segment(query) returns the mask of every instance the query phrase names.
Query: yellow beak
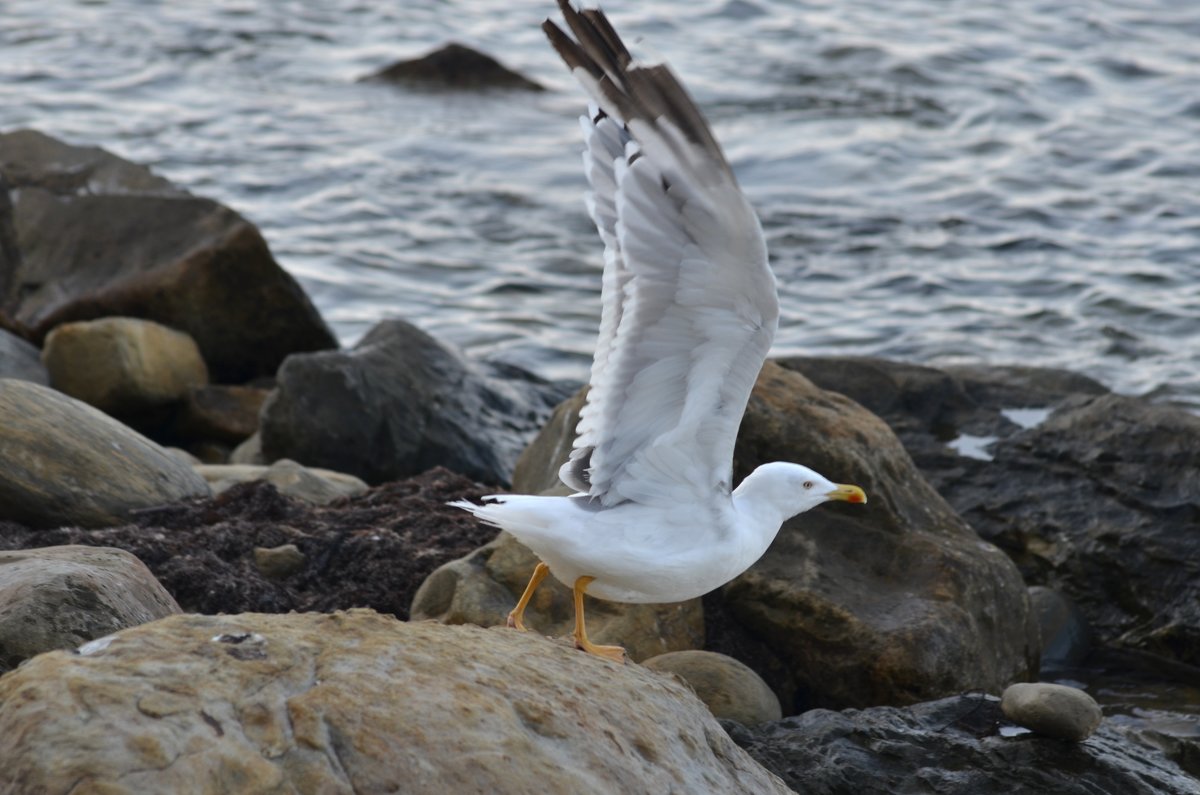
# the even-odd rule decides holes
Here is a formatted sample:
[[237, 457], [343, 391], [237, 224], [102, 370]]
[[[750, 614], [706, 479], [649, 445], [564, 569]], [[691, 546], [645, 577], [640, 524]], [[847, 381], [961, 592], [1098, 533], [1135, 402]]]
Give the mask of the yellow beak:
[[835, 489], [827, 493], [828, 498], [832, 500], [845, 501], [851, 503], [867, 503], [867, 498], [865, 493], [860, 487], [852, 485], [837, 484]]

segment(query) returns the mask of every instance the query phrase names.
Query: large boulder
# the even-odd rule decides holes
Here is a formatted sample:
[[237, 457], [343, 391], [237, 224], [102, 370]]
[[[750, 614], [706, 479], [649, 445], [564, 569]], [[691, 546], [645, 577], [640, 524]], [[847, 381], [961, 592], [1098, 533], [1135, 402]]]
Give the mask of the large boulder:
[[508, 484], [518, 454], [569, 389], [509, 365], [473, 361], [402, 320], [380, 322], [351, 350], [290, 356], [278, 372], [278, 389], [264, 404], [261, 419], [261, 448], [265, 459], [290, 458], [304, 464], [353, 474], [372, 484], [388, 481], [442, 466], [483, 482]]
[[154, 322], [135, 318], [110, 317], [96, 320], [69, 323], [56, 327], [46, 338], [42, 354], [54, 388], [112, 415], [125, 415], [182, 401], [191, 389], [205, 385], [208, 380], [207, 368], [195, 341], [188, 335]]
[[[727, 723], [732, 738], [756, 759], [797, 791], [837, 795], [1007, 795], [1011, 793], [1054, 793], [1058, 795], [1093, 795], [1098, 792], [1127, 795], [1200, 795], [1200, 783], [1159, 747], [1139, 740], [1136, 734], [1106, 722], [1085, 743], [1072, 743], [1025, 733], [1004, 719], [998, 698], [967, 694], [902, 708], [886, 707], [838, 712], [820, 709], [751, 728]], [[1196, 753], [1193, 741], [1187, 754]]]
[[42, 384], [49, 384], [49, 375], [41, 361], [39, 349], [12, 333], [0, 327], [0, 378], [10, 378], [30, 381]]
[[[735, 452], [735, 482], [766, 461], [781, 460], [807, 464], [833, 480], [861, 485], [870, 497], [867, 506], [828, 504], [788, 521], [762, 559], [721, 591], [721, 607], [733, 615], [741, 628], [776, 654], [791, 681], [782, 682], [761, 655], [741, 659], [776, 687], [786, 715], [809, 706], [855, 706], [911, 703], [973, 688], [998, 689], [1035, 673], [1040, 649], [1037, 623], [1018, 570], [999, 549], [981, 540], [925, 480], [888, 426], [848, 398], [819, 389], [798, 373], [768, 361], [760, 375], [741, 426]], [[535, 447], [558, 458], [521, 461], [522, 487], [533, 492], [549, 487], [567, 451], [581, 401], [577, 398], [550, 422]], [[753, 648], [734, 639], [728, 648], [709, 648], [738, 656], [738, 649]]]
[[625, 792], [786, 793], [790, 791], [737, 747], [687, 686], [633, 665], [621, 666], [530, 635], [499, 630], [399, 622], [366, 610], [335, 614], [176, 616], [128, 630], [74, 652], [50, 652], [0, 679], [0, 766], [13, 792], [67, 793], [82, 786], [110, 793], [187, 792], [383, 792], [387, 791], [521, 793], [544, 792]]
[[[809, 360], [787, 361], [823, 386], [863, 401], [894, 427], [924, 474], [974, 528], [1016, 561], [1027, 581], [1063, 592], [1079, 606], [1099, 641], [1146, 650], [1200, 665], [1200, 539], [1195, 532], [1200, 501], [1200, 417], [1182, 409], [1109, 393], [1098, 383], [1073, 373], [1035, 368], [925, 368], [873, 359]], [[964, 437], [975, 441], [971, 448], [960, 445]]]
[[[523, 591], [538, 560], [525, 546], [505, 532], [493, 541], [459, 559], [447, 563], [432, 572], [416, 592], [409, 612], [413, 620], [435, 620], [449, 624], [469, 623], [481, 626], [502, 626]], [[639, 662], [668, 652], [699, 648], [705, 640], [703, 612], [699, 599], [668, 605], [624, 604], [588, 598], [586, 606], [588, 634], [593, 643], [622, 645], [631, 660]], [[570, 635], [574, 626], [574, 603], [571, 589], [549, 576], [539, 587], [525, 615], [525, 624], [535, 633], [555, 637]]]
[[211, 493], [206, 483], [192, 468], [151, 441], [94, 408], [47, 387], [25, 381], [0, 379], [0, 518], [45, 528], [66, 525], [101, 526], [122, 523], [136, 510]]
[[23, 660], [53, 649], [70, 649], [113, 632], [180, 612], [177, 603], [137, 557], [119, 549], [78, 546], [58, 546], [19, 551], [0, 551], [0, 673], [13, 668]]
[[295, 280], [277, 265], [259, 231], [237, 213], [213, 201], [192, 196], [144, 168], [97, 148], [72, 146], [30, 129], [0, 135], [0, 181], [7, 190], [0, 217], [0, 239], [6, 224], [12, 229], [16, 250], [0, 258], [0, 308], [39, 341], [59, 323], [117, 315], [146, 318], [189, 333], [197, 341], [215, 381], [242, 382], [259, 375], [271, 375], [287, 354], [336, 347], [335, 339]]

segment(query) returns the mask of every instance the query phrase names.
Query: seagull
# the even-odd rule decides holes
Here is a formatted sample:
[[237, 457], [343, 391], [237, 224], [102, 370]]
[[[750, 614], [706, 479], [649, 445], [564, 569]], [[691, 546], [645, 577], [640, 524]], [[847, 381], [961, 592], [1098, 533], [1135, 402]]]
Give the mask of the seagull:
[[482, 506], [463, 500], [450, 503], [513, 535], [535, 553], [540, 561], [506, 624], [525, 631], [523, 617], [534, 591], [549, 573], [574, 591], [574, 643], [581, 650], [620, 662], [625, 650], [588, 641], [583, 595], [624, 603], [671, 603], [696, 598], [736, 578], [764, 554], [785, 520], [827, 501], [867, 502], [862, 488], [834, 483], [810, 468], [784, 461], [760, 465], [733, 490], [732, 463], [736, 433], [777, 328], [779, 304], [762, 230], [706, 120], [667, 65], [637, 63], [600, 9], [575, 10], [568, 0], [558, 1], [572, 38], [548, 18], [542, 26], [552, 45], [590, 96], [589, 113], [580, 119], [585, 141], [584, 168], [590, 187], [586, 205], [604, 244], [600, 332], [571, 456], [559, 471], [560, 480], [576, 492], [570, 496], [490, 495]]

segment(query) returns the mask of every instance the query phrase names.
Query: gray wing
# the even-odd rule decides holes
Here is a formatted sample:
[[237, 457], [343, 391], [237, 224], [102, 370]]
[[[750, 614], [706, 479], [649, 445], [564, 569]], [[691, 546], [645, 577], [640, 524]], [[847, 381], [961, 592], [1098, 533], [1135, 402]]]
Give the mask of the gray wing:
[[585, 168], [592, 188], [589, 209], [605, 244], [601, 329], [590, 387], [571, 459], [559, 472], [564, 482], [607, 506], [630, 500], [680, 502], [729, 486], [734, 441], [749, 395], [772, 340], [778, 319], [778, 300], [760, 226], [699, 109], [665, 65], [636, 65], [600, 10], [575, 11], [565, 0], [558, 0], [575, 41], [548, 19], [543, 26], [553, 45], [601, 109], [583, 120], [586, 141]]

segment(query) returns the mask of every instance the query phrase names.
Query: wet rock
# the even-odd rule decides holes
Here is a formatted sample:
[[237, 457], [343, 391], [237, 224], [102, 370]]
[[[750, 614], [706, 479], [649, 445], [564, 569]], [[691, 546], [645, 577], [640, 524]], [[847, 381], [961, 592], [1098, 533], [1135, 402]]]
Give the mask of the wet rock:
[[399, 61], [362, 79], [366, 81], [394, 83], [443, 90], [516, 89], [534, 91], [544, 91], [541, 85], [504, 66], [490, 56], [460, 44], [452, 43], [417, 59]]
[[1005, 716], [1014, 723], [1046, 736], [1079, 742], [1088, 738], [1100, 724], [1103, 717], [1099, 706], [1091, 696], [1082, 690], [1062, 685], [1038, 682], [1034, 683], [1018, 683], [1009, 686], [1002, 695], [1000, 706]]
[[230, 444], [239, 444], [257, 431], [260, 410], [270, 391], [262, 388], [246, 386], [206, 385], [188, 390], [181, 411], [175, 421], [175, 434], [182, 439], [201, 439], [214, 440]]
[[57, 327], [46, 337], [42, 357], [54, 388], [112, 415], [124, 415], [181, 401], [190, 390], [208, 383], [207, 369], [195, 341], [188, 335], [154, 322], [133, 318], [110, 317], [97, 320], [69, 323]]
[[208, 483], [214, 494], [219, 494], [239, 483], [261, 480], [271, 483], [283, 494], [320, 505], [326, 504], [336, 499], [360, 495], [370, 488], [362, 481], [354, 476], [322, 469], [306, 468], [288, 459], [281, 459], [268, 466], [242, 465], [199, 465], [196, 470]]
[[651, 670], [677, 675], [684, 680], [717, 718], [732, 720], [745, 725], [753, 725], [768, 721], [779, 720], [782, 716], [779, 700], [763, 680], [752, 669], [731, 657], [713, 652], [698, 650], [686, 650], [659, 655], [641, 663]]
[[269, 579], [285, 579], [302, 570], [306, 561], [306, 557], [295, 544], [285, 544], [276, 547], [268, 548], [258, 547], [254, 549], [254, 558], [255, 564], [261, 573]]
[[10, 332], [0, 328], [0, 378], [9, 378], [29, 381], [45, 385], [49, 385], [49, 375], [41, 361], [39, 349]]
[[51, 329], [66, 322], [110, 316], [142, 317], [188, 333], [198, 344], [214, 381], [240, 383], [259, 375], [271, 375], [288, 353], [337, 347], [335, 339], [295, 280], [277, 265], [259, 231], [238, 214], [213, 201], [192, 196], [147, 170], [96, 148], [71, 146], [30, 129], [0, 135], [0, 179], [5, 183], [18, 250], [0, 276], [0, 307], [40, 341]]
[[[444, 503], [459, 498], [478, 499], [484, 487], [444, 470], [434, 470], [417, 477], [380, 486], [354, 498], [321, 507], [281, 495], [271, 483], [259, 481], [238, 485], [211, 499], [175, 503], [137, 513], [132, 524], [96, 529], [69, 527], [37, 529], [0, 521], [0, 549], [20, 549], [63, 544], [117, 547], [129, 551], [143, 561], [185, 611], [204, 613], [322, 611], [362, 606], [406, 618], [416, 588], [436, 567], [469, 553], [493, 537], [496, 530], [479, 526], [469, 515]], [[292, 543], [306, 556], [303, 570], [283, 581], [266, 578], [255, 564], [254, 548], [270, 548]]]
[[1040, 668], [1042, 672], [1074, 667], [1083, 662], [1091, 647], [1090, 630], [1084, 617], [1076, 605], [1064, 595], [1051, 589], [1040, 586], [1034, 586], [1029, 589], [1031, 601], [1038, 620], [1043, 647]]
[[[1200, 543], [1195, 531], [1200, 511], [1200, 418], [1180, 408], [1155, 405], [1143, 399], [1112, 395], [1090, 379], [1061, 371], [1026, 368], [952, 368], [925, 376], [927, 382], [942, 378], [949, 387], [915, 391], [899, 376], [913, 367], [872, 360], [870, 369], [884, 374], [869, 390], [830, 363], [815, 368], [810, 360], [788, 361], [830, 388], [858, 397], [885, 393], [886, 376], [898, 382], [895, 398], [876, 408], [896, 431], [924, 474], [975, 529], [1015, 560], [1027, 582], [1060, 591], [1078, 605], [1099, 642], [1146, 650], [1194, 665], [1200, 664]], [[985, 460], [962, 455], [946, 444], [965, 433], [992, 437]], [[939, 393], [959, 395], [952, 401], [936, 403]], [[926, 419], [938, 404], [939, 419]]]
[[210, 493], [206, 482], [188, 466], [151, 441], [95, 409], [47, 387], [23, 381], [0, 379], [0, 499], [5, 519], [44, 528], [76, 523], [88, 527], [116, 524], [127, 520], [136, 510]]
[[53, 649], [68, 649], [116, 631], [179, 612], [178, 605], [137, 558], [119, 549], [72, 546], [58, 546], [21, 551], [0, 551], [0, 672], [12, 669], [23, 660]]
[[[448, 624], [473, 624], [485, 627], [505, 625], [507, 616], [521, 595], [537, 562], [535, 555], [508, 534], [503, 532], [498, 538], [461, 559], [447, 563], [431, 573], [414, 595], [410, 614], [413, 620], [435, 620]], [[587, 632], [593, 643], [623, 645], [630, 659], [637, 662], [671, 651], [699, 648], [704, 640], [703, 613], [699, 600], [669, 605], [624, 604], [595, 599], [586, 600]], [[551, 637], [569, 636], [575, 626], [572, 590], [549, 576], [538, 589], [525, 615], [525, 623], [532, 632]]]
[[[812, 705], [863, 705], [912, 702], [973, 688], [1001, 689], [1013, 680], [1027, 679], [1036, 668], [1040, 649], [1038, 631], [1023, 582], [1011, 561], [992, 545], [982, 542], [920, 475], [896, 437], [882, 421], [843, 396], [820, 390], [799, 374], [769, 361], [761, 374], [742, 423], [735, 452], [735, 482], [766, 461], [779, 460], [803, 462], [837, 482], [857, 483], [871, 498], [867, 506], [825, 505], [787, 522], [764, 558], [722, 590], [722, 603], [744, 631], [780, 658], [792, 681], [781, 685], [759, 657], [741, 658], [781, 694], [796, 693], [795, 702], [782, 705], [788, 714]], [[546, 453], [564, 454], [577, 415], [566, 412], [552, 420], [535, 444]], [[521, 469], [523, 490], [538, 491], [554, 476], [565, 455], [551, 462], [524, 461]], [[752, 649], [753, 645], [734, 639], [718, 650]]]
[[970, 695], [952, 697], [904, 708], [886, 707], [843, 711], [815, 710], [777, 722], [751, 727], [725, 724], [732, 738], [768, 769], [797, 791], [839, 795], [1006, 795], [1010, 793], [1054, 793], [1058, 795], [1094, 795], [1101, 792], [1128, 795], [1195, 795], [1200, 792], [1197, 782], [1154, 746], [1140, 744], [1116, 727], [1105, 724], [1083, 744], [1065, 743], [1027, 733], [1014, 737], [995, 697]]
[[262, 453], [268, 461], [287, 457], [305, 464], [353, 474], [370, 483], [387, 482], [440, 465], [482, 482], [507, 484], [520, 451], [568, 390], [564, 386], [548, 382], [516, 367], [471, 360], [404, 321], [394, 320], [378, 324], [350, 351], [290, 356], [278, 373], [278, 388], [263, 407], [261, 422]]
[[98, 791], [227, 793], [233, 781], [238, 792], [383, 792], [400, 783], [419, 791], [500, 793], [612, 791], [786, 794], [788, 790], [735, 745], [686, 686], [634, 666], [619, 666], [529, 634], [427, 623], [403, 623], [365, 610], [327, 615], [176, 616], [116, 634], [107, 645], [84, 654], [45, 654], [0, 680], [0, 752], [8, 779], [22, 792], [63, 792], [84, 781]]

